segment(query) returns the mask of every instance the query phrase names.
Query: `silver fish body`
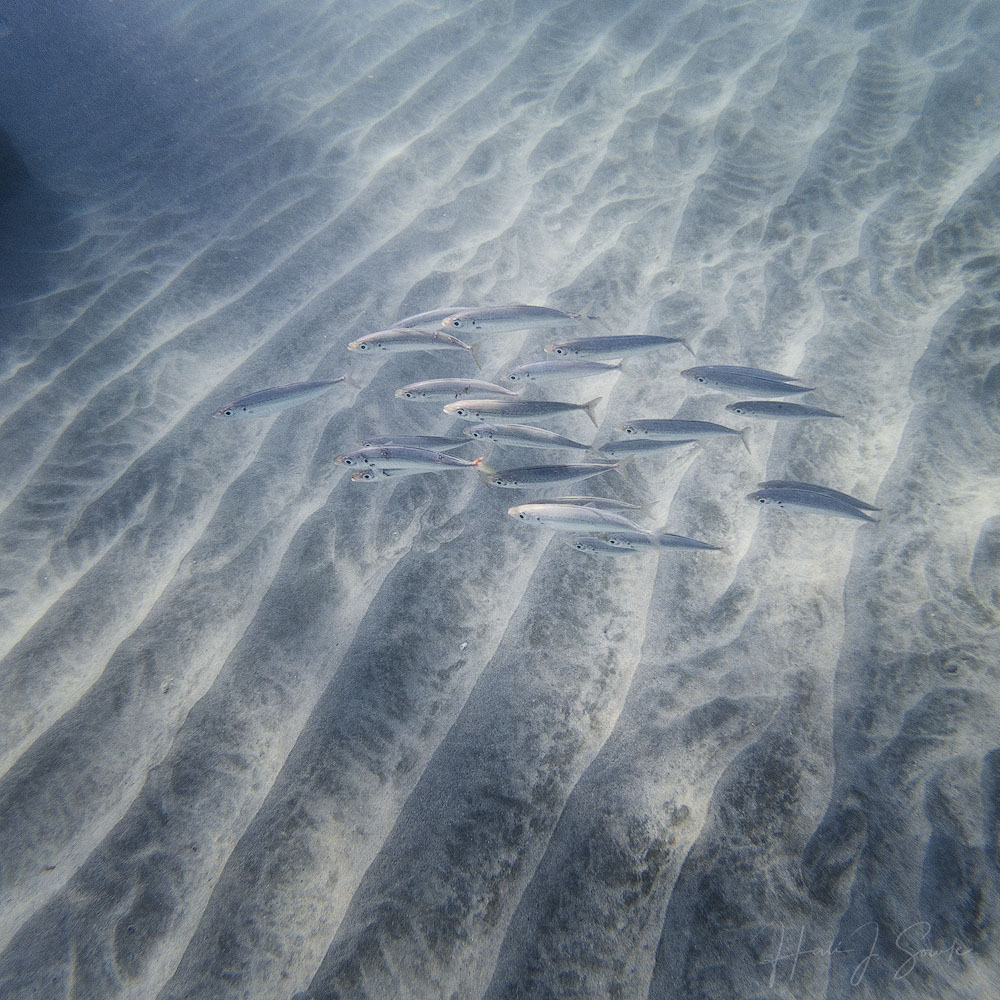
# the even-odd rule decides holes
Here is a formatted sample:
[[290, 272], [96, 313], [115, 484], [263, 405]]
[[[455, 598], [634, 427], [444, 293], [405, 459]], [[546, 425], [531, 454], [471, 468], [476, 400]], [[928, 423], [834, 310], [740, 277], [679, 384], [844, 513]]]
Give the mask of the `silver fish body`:
[[427, 471], [446, 471], [477, 468], [482, 464], [482, 458], [470, 461], [458, 458], [450, 454], [432, 451], [427, 449], [389, 446], [363, 448], [334, 458], [334, 462], [349, 466], [365, 466], [375, 469], [415, 469]]
[[686, 444], [697, 443], [693, 438], [683, 439], [631, 438], [607, 442], [596, 449], [598, 454], [614, 458], [622, 458], [671, 450]]
[[429, 471], [425, 469], [397, 468], [377, 468], [366, 467], [353, 473], [350, 477], [352, 482], [384, 482], [391, 478], [397, 478], [425, 473]]
[[734, 366], [699, 366], [679, 372], [682, 376], [696, 383], [726, 392], [741, 394], [748, 392], [765, 397], [797, 394], [813, 391], [815, 387], [804, 386], [796, 383], [786, 376], [778, 378], [756, 374], [755, 368], [742, 370]]
[[855, 505], [828, 495], [809, 490], [782, 488], [766, 488], [747, 495], [747, 499], [762, 505], [774, 506], [780, 509], [799, 510], [831, 516], [843, 517], [877, 524], [877, 519], [866, 513]]
[[616, 428], [631, 436], [656, 440], [676, 441], [697, 439], [714, 436], [735, 436], [740, 438], [749, 453], [749, 445], [746, 437], [749, 427], [739, 430], [708, 421], [675, 419], [640, 419], [627, 422]]
[[286, 409], [300, 405], [326, 392], [335, 384], [344, 381], [345, 375], [336, 379], [297, 383], [264, 389], [239, 398], [221, 406], [214, 412], [213, 416], [220, 417], [268, 416]]
[[477, 440], [487, 440], [497, 444], [507, 444], [522, 447], [548, 449], [565, 449], [577, 451], [590, 451], [590, 446], [573, 440], [546, 429], [528, 425], [510, 424], [497, 424], [481, 423], [465, 429], [462, 433]]
[[471, 396], [486, 397], [492, 395], [516, 398], [519, 394], [502, 386], [483, 381], [453, 378], [443, 378], [412, 383], [397, 390], [395, 394], [397, 398], [426, 401], [439, 401], [445, 399], [458, 399]]
[[639, 530], [637, 525], [619, 513], [589, 506], [540, 502], [519, 505], [509, 508], [508, 515], [521, 520], [535, 522], [556, 530], [578, 532], [582, 530], [597, 531], [610, 531], [618, 529]]
[[593, 536], [576, 536], [567, 541], [578, 551], [590, 554], [612, 556], [637, 555], [642, 549], [627, 547], [620, 545], [615, 545], [602, 538]]
[[612, 511], [632, 510], [637, 511], [643, 509], [639, 505], [611, 498], [588, 496], [565, 496], [556, 498], [545, 498], [544, 503], [548, 505], [568, 505], [590, 507]]
[[468, 311], [475, 307], [467, 306], [452, 306], [428, 311], [406, 317], [394, 323], [392, 328], [434, 328], [440, 326], [442, 320], [457, 313]]
[[464, 400], [446, 405], [443, 409], [445, 413], [468, 420], [487, 421], [492, 417], [500, 417], [514, 420], [548, 416], [575, 410], [584, 411], [596, 427], [597, 422], [594, 410], [602, 396], [581, 404], [549, 401], [495, 399], [491, 400]]
[[779, 480], [758, 482], [758, 489], [780, 489], [797, 490], [811, 492], [850, 504], [860, 509], [868, 511], [878, 512], [882, 509], [847, 494], [824, 486], [799, 481]]
[[649, 335], [620, 335], [577, 339], [548, 345], [544, 348], [545, 352], [563, 357], [588, 358], [619, 358], [678, 344], [694, 354], [684, 339]]
[[487, 485], [504, 488], [523, 488], [582, 480], [617, 468], [617, 464], [591, 463], [571, 465], [551, 465], [533, 466], [494, 471], [484, 474], [484, 481]]
[[754, 375], [765, 378], [789, 382], [801, 381], [798, 377], [790, 376], [774, 371], [758, 368], [746, 366], [718, 365], [712, 365], [711, 368], [717, 372], [726, 372], [735, 374], [750, 375]]
[[795, 419], [838, 418], [843, 419], [843, 415], [821, 408], [794, 403], [783, 400], [747, 400], [728, 404], [724, 409], [738, 415], [771, 419]]
[[506, 380], [515, 383], [530, 381], [534, 382], [551, 380], [581, 378], [621, 371], [623, 364], [605, 364], [600, 362], [569, 359], [565, 360], [542, 361], [519, 366], [502, 377]]
[[612, 546], [637, 549], [652, 548], [676, 548], [720, 551], [719, 547], [703, 541], [685, 536], [668, 533], [623, 530], [605, 533], [602, 537]]
[[369, 334], [351, 342], [348, 346], [349, 350], [360, 353], [375, 354], [379, 352], [396, 352], [459, 349], [472, 352], [472, 347], [458, 339], [440, 330], [402, 329], [395, 328]]
[[469, 439], [434, 435], [383, 435], [366, 437], [358, 443], [360, 448], [386, 446], [420, 448], [440, 452], [449, 452], [470, 443]]
[[483, 333], [502, 333], [526, 330], [541, 326], [560, 326], [573, 325], [582, 321], [583, 317], [547, 307], [517, 304], [508, 306], [488, 307], [458, 311], [442, 320], [441, 325], [448, 331], [462, 332], [472, 330]]

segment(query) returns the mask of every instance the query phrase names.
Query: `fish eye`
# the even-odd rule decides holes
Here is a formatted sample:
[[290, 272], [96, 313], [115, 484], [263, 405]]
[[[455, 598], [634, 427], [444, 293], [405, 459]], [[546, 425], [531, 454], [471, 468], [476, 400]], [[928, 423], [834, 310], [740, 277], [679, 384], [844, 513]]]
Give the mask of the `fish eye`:
[[361, 351], [363, 351], [367, 349], [368, 345], [369, 344], [363, 343], [357, 345], [357, 349]]
[[762, 497], [758, 498], [758, 500], [759, 504], [766, 504], [766, 499]]
[[461, 416], [465, 416], [468, 411], [463, 408], [456, 408], [454, 412], [457, 415]]
[[699, 376], [695, 379], [700, 383], [704, 383], [705, 382], [705, 378], [703, 376]]
[[744, 412], [742, 407], [732, 407], [732, 412], [736, 413], [737, 414], [741, 414]]
[[630, 426], [626, 426], [624, 429], [626, 433], [627, 434], [631, 435], [635, 433], [635, 429], [634, 428]]
[[519, 519], [525, 519], [525, 514], [522, 512], [518, 514]]
[[462, 324], [461, 320], [456, 319], [452, 320], [451, 324], [455, 329], [460, 328]]
[[228, 408], [223, 411], [224, 415], [229, 416], [231, 416], [233, 412], [231, 408]]
[[343, 464], [348, 465], [352, 465], [354, 464], [354, 460], [352, 458], [346, 457], [343, 460]]

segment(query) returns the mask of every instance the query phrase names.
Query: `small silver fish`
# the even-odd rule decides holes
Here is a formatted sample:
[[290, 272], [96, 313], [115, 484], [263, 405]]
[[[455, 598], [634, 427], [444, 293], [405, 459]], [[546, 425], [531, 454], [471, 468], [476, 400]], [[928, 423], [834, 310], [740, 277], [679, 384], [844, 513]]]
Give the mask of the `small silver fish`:
[[599, 537], [587, 536], [576, 536], [568, 540], [569, 544], [579, 551], [590, 554], [617, 556], [638, 554], [641, 550], [620, 545], [615, 545]]
[[641, 530], [631, 521], [619, 513], [590, 506], [540, 502], [514, 506], [508, 509], [509, 516], [522, 520], [539, 523], [555, 530], [578, 532], [582, 529], [609, 531], [618, 529]]
[[504, 488], [523, 488], [582, 480], [618, 468], [617, 464], [591, 463], [572, 465], [546, 465], [507, 469], [484, 473], [483, 478], [486, 485]]
[[629, 531], [606, 532], [603, 536], [611, 546], [631, 548], [677, 548], [721, 551], [720, 547], [690, 537], [661, 532]]
[[593, 507], [600, 509], [614, 511], [630, 510], [639, 511], [644, 509], [639, 505], [611, 498], [588, 496], [566, 496], [555, 498], [545, 498], [544, 503], [548, 505], [567, 505]]
[[457, 313], [468, 311], [475, 307], [467, 306], [452, 306], [428, 311], [406, 317], [393, 324], [393, 328], [433, 328], [439, 326], [442, 320]]
[[879, 512], [881, 509], [849, 495], [824, 486], [799, 481], [779, 480], [772, 480], [758, 483], [758, 489], [784, 489], [809, 491], [851, 504], [863, 510]]
[[557, 326], [574, 325], [584, 320], [580, 314], [570, 314], [557, 309], [539, 306], [516, 304], [507, 306], [491, 307], [459, 311], [443, 319], [441, 325], [448, 331], [463, 331], [471, 329], [484, 333], [501, 333], [525, 330], [541, 326]]
[[583, 410], [593, 423], [598, 426], [594, 410], [603, 397], [598, 397], [582, 404], [550, 401], [538, 401], [497, 399], [491, 400], [465, 400], [446, 405], [443, 409], [444, 413], [464, 419], [482, 421], [494, 416], [508, 418], [514, 420], [545, 416], [576, 410]]
[[387, 446], [422, 448], [439, 452], [448, 452], [470, 443], [468, 439], [433, 435], [384, 435], [367, 437], [358, 443], [360, 448]]
[[350, 478], [352, 482], [383, 482], [389, 479], [422, 474], [428, 471], [423, 469], [410, 469], [388, 468], [383, 469], [365, 468], [352, 474]]
[[844, 416], [822, 408], [797, 404], [782, 400], [746, 400], [726, 405], [725, 409], [738, 415], [774, 419], [842, 418]]
[[537, 362], [519, 366], [511, 371], [502, 378], [513, 383], [528, 381], [535, 381], [589, 377], [622, 370], [622, 363], [612, 364], [604, 364], [600, 362], [570, 359]]
[[239, 398], [217, 408], [212, 416], [221, 417], [268, 416], [272, 414], [304, 403], [326, 392], [334, 385], [345, 380], [346, 375], [336, 379], [321, 381], [303, 382], [264, 389]]
[[452, 336], [439, 330], [408, 329], [391, 329], [366, 335], [351, 342], [348, 346], [349, 350], [362, 353], [375, 354], [381, 351], [390, 352], [460, 349], [470, 352], [475, 357], [471, 346]]
[[624, 431], [627, 435], [656, 440], [689, 440], [705, 437], [725, 435], [738, 436], [749, 454], [750, 450], [746, 435], [750, 430], [749, 426], [739, 430], [707, 421], [675, 419], [637, 419], [619, 425], [616, 429]]
[[673, 345], [681, 345], [693, 355], [693, 352], [687, 342], [681, 338], [676, 338], [646, 335], [620, 335], [577, 339], [548, 345], [544, 348], [545, 352], [565, 357], [618, 358]]
[[670, 450], [691, 443], [698, 443], [694, 439], [666, 440], [647, 438], [633, 438], [607, 442], [596, 449], [598, 454], [614, 458], [621, 458]]
[[395, 396], [403, 399], [426, 401], [439, 401], [443, 399], [458, 399], [470, 396], [487, 397], [491, 395], [510, 397], [517, 397], [518, 393], [501, 386], [484, 381], [453, 378], [442, 378], [412, 383], [397, 390]]
[[362, 465], [375, 469], [415, 469], [429, 471], [446, 471], [477, 468], [483, 463], [483, 457], [471, 461], [458, 458], [448, 454], [425, 449], [388, 446], [363, 448], [335, 457], [333, 462], [349, 466]]
[[796, 377], [790, 376], [769, 370], [759, 368], [743, 366], [719, 365], [714, 365], [710, 368], [717, 372], [726, 372], [734, 374], [751, 375], [755, 375], [760, 377], [782, 381], [790, 382], [801, 381]]
[[770, 505], [781, 509], [802, 510], [814, 513], [843, 517], [877, 524], [877, 519], [867, 514], [853, 503], [848, 503], [831, 496], [810, 490], [779, 488], [767, 488], [747, 495], [747, 499], [762, 505]]
[[683, 377], [697, 383], [727, 392], [740, 394], [749, 391], [761, 396], [773, 396], [788, 395], [813, 391], [816, 388], [796, 384], [787, 376], [773, 377], [756, 374], [757, 369], [741, 369], [736, 366], [699, 366], [679, 372]]
[[481, 423], [465, 429], [462, 433], [477, 440], [487, 440], [497, 444], [507, 444], [530, 448], [555, 449], [565, 449], [577, 451], [591, 451], [590, 446], [573, 440], [543, 428], [516, 424], [495, 424]]

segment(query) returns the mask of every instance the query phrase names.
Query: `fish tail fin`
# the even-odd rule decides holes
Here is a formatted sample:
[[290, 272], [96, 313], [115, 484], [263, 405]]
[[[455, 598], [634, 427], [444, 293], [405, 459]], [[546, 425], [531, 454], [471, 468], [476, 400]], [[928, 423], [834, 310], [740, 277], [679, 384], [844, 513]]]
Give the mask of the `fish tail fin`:
[[598, 403], [602, 401], [604, 397], [597, 397], [583, 404], [583, 408], [591, 420], [595, 427], [599, 427], [599, 424], [595, 414], [595, 410]]
[[611, 332], [611, 326], [599, 316], [593, 314], [595, 303], [596, 300], [591, 300], [583, 312], [572, 314], [574, 318], [579, 320], [597, 332], [600, 332], [594, 323], [599, 323], [604, 330]]
[[751, 429], [751, 425], [748, 425], [738, 431], [739, 436], [748, 454], [752, 456], [752, 453], [749, 442], [748, 436]]
[[694, 350], [691, 346], [687, 339], [683, 338], [678, 338], [679, 343], [694, 357], [696, 358], [697, 356]]
[[660, 501], [656, 500], [650, 500], [642, 505], [637, 513], [642, 515], [645, 519], [650, 521], [654, 520], [656, 516], [654, 512]]
[[477, 368], [477, 370], [482, 371], [482, 366], [477, 351], [478, 345], [470, 345], [469, 350], [473, 360]]
[[[635, 456], [628, 456], [616, 460], [615, 470], [629, 488], [641, 494], [644, 490], [644, 482], [639, 475], [638, 465], [635, 461]], [[644, 505], [641, 509], [645, 516], [649, 517], [648, 508]]]
[[367, 387], [370, 383], [370, 378], [363, 378], [359, 373], [355, 371], [338, 379], [337, 381], [346, 381], [348, 387], [357, 390], [361, 390]]

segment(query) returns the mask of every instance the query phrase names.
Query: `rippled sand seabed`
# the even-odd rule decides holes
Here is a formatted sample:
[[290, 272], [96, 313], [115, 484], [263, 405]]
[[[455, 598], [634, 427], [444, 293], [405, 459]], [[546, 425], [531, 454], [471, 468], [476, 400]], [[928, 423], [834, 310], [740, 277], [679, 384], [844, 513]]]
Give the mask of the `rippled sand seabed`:
[[[1000, 5], [984, 2], [679, 2], [198, 2], [8, 14], [0, 120], [63, 215], [11, 236], [19, 265], [0, 314], [0, 997], [153, 1000], [388, 998], [976, 998], [999, 996], [1000, 337]], [[488, 488], [464, 474], [355, 485], [331, 459], [369, 432], [446, 433], [460, 427], [433, 405], [395, 400], [393, 390], [414, 379], [475, 373], [466, 354], [356, 356], [344, 345], [407, 314], [446, 305], [514, 302], [590, 311], [615, 331], [689, 337], [700, 363], [750, 364], [801, 375], [844, 420], [753, 424], [750, 455], [730, 439], [674, 450], [569, 490], [651, 502], [651, 521], [726, 549], [599, 559], [505, 513], [536, 494]], [[679, 350], [652, 355], [628, 372], [552, 388], [550, 399], [601, 396], [599, 442], [626, 418], [680, 416], [726, 422], [729, 398], [678, 377], [691, 358]], [[884, 507], [880, 525], [757, 509], [744, 495], [770, 477], [822, 482]], [[347, 374], [348, 381], [309, 405], [265, 420], [213, 421], [218, 404], [264, 386]], [[486, 378], [533, 359], [561, 330], [478, 338]], [[587, 418], [572, 413], [547, 426], [590, 441]], [[489, 460], [532, 465], [541, 453], [495, 451]]]

